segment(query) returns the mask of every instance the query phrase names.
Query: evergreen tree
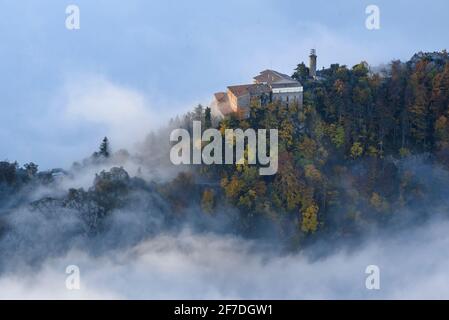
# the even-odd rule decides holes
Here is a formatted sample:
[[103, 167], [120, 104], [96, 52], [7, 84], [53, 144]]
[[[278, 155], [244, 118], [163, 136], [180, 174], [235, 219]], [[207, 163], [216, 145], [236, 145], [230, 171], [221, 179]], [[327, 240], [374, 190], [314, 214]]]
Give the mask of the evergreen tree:
[[25, 169], [27, 173], [30, 178], [35, 176], [37, 174], [38, 170], [38, 165], [37, 165], [32, 162], [29, 163], [24, 165], [24, 169]]
[[303, 62], [299, 64], [298, 64], [296, 68], [295, 67], [295, 72], [293, 73], [292, 78], [297, 80], [301, 82], [305, 82], [308, 79], [309, 75], [309, 69]]
[[204, 124], [206, 129], [210, 128], [212, 127], [211, 110], [208, 106], [205, 110], [205, 124]]
[[100, 146], [99, 153], [98, 153], [99, 155], [104, 157], [107, 158], [110, 156], [110, 152], [109, 141], [107, 137], [105, 137], [102, 142]]
[[202, 124], [204, 124], [204, 109], [202, 105], [201, 104], [197, 104], [199, 105], [194, 109], [193, 116], [193, 120], [200, 121], [201, 121]]

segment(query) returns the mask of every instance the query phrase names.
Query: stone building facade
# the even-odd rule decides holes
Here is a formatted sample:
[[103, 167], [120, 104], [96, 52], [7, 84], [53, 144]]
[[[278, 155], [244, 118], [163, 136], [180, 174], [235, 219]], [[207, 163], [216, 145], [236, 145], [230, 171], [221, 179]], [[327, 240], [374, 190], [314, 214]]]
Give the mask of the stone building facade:
[[227, 91], [215, 93], [212, 107], [216, 109], [218, 114], [224, 116], [234, 113], [238, 114], [244, 118], [249, 116], [250, 105], [255, 102], [263, 105], [272, 101], [280, 101], [287, 104], [295, 103], [301, 107], [303, 102], [303, 85], [299, 82], [287, 75], [273, 70], [263, 70], [260, 74], [253, 78], [253, 84], [236, 85], [227, 87]]

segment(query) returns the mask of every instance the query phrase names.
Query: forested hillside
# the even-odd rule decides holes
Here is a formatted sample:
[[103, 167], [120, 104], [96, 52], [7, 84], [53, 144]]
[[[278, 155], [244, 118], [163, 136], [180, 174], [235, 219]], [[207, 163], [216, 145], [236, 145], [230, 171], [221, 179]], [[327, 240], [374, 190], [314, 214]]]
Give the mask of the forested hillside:
[[[368, 64], [363, 62], [350, 68], [336, 64], [320, 71], [318, 81], [307, 79], [308, 70], [304, 64], [299, 64], [293, 76], [304, 84], [305, 92], [304, 108], [300, 109], [294, 105], [287, 106], [274, 103], [265, 106], [253, 105], [250, 118], [246, 120], [231, 119], [220, 122], [220, 128], [279, 128], [279, 173], [272, 177], [259, 177], [256, 168], [249, 166], [202, 168], [202, 172], [220, 181], [225, 200], [240, 208], [241, 213], [249, 219], [262, 215], [270, 218], [280, 226], [281, 231], [294, 229], [303, 235], [316, 233], [322, 230], [340, 235], [355, 233], [363, 227], [386, 223], [408, 208], [423, 209], [422, 216], [432, 215], [430, 208], [436, 195], [432, 187], [436, 187], [445, 174], [440, 171], [449, 168], [449, 59], [447, 52], [426, 54], [417, 54], [408, 62], [393, 61], [388, 69], [375, 73], [370, 71]], [[215, 197], [223, 198], [221, 191], [206, 190], [203, 195], [203, 208], [210, 210]], [[429, 164], [428, 170], [424, 175], [417, 165]], [[433, 183], [424, 181], [423, 175], [429, 179], [433, 177]]]
[[[130, 155], [125, 151], [111, 152], [105, 138], [98, 152], [67, 171], [39, 172], [37, 165], [31, 163], [19, 168], [18, 163], [0, 162], [0, 208], [4, 213], [0, 218], [0, 237], [8, 232], [8, 217], [18, 208], [26, 206], [33, 212], [64, 212], [82, 217], [83, 226], [75, 232], [97, 234], [107, 227], [106, 219], [117, 211], [139, 211], [143, 220], [152, 217], [139, 232], [139, 236], [152, 233], [153, 228], [169, 227], [182, 221], [216, 229], [219, 223], [228, 231], [250, 236], [273, 234], [296, 245], [322, 237], [345, 238], [359, 235], [369, 230], [414, 223], [438, 214], [449, 214], [448, 203], [444, 196], [448, 186], [449, 152], [449, 57], [446, 52], [415, 55], [409, 62], [393, 61], [387, 69], [374, 72], [364, 62], [351, 67], [335, 64], [318, 72], [318, 80], [309, 80], [307, 67], [301, 62], [292, 75], [304, 84], [305, 95], [303, 107], [275, 102], [266, 105], [252, 104], [250, 117], [244, 120], [235, 115], [223, 120], [213, 119], [209, 108], [198, 107], [193, 112], [172, 121], [167, 129], [149, 135], [139, 154]], [[149, 159], [157, 159], [157, 163], [168, 162], [170, 128], [182, 127], [191, 128], [192, 120], [202, 120], [203, 128], [217, 127], [224, 133], [225, 128], [263, 128], [279, 130], [279, 170], [275, 176], [260, 176], [256, 165], [201, 165], [182, 168], [183, 172], [169, 179], [155, 180], [140, 171], [157, 167]], [[100, 168], [90, 189], [56, 187], [61, 179], [72, 179], [89, 167]], [[133, 178], [120, 166], [129, 161], [140, 168]], [[34, 192], [43, 187], [47, 192]]]

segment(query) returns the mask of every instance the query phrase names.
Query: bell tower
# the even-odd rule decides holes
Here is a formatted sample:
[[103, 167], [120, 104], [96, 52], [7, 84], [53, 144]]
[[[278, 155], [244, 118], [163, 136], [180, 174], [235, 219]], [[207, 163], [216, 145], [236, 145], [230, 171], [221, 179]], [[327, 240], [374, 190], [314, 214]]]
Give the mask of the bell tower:
[[316, 77], [317, 59], [316, 51], [315, 49], [311, 49], [311, 52], [309, 58], [310, 58], [309, 63], [309, 75], [311, 78], [315, 78]]

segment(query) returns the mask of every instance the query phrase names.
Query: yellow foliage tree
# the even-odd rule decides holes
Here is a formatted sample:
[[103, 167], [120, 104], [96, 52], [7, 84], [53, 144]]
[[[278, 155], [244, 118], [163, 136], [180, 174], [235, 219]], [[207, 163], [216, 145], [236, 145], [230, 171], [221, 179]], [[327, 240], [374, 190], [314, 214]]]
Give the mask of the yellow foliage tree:
[[302, 211], [302, 219], [301, 230], [306, 233], [313, 233], [317, 230], [318, 226], [318, 215], [319, 207], [315, 204], [311, 204], [311, 205], [306, 208], [306, 209]]
[[308, 160], [314, 160], [317, 149], [317, 146], [315, 141], [307, 137], [306, 137], [300, 142], [299, 146], [299, 150], [303, 157]]
[[350, 154], [353, 159], [356, 159], [360, 157], [363, 153], [363, 148], [359, 142], [355, 142], [352, 146], [350, 150]]
[[212, 190], [208, 189], [205, 189], [202, 196], [201, 206], [204, 212], [211, 213], [213, 210], [215, 202], [214, 197], [214, 193]]
[[243, 182], [239, 180], [238, 176], [233, 176], [230, 181], [227, 179], [223, 179], [221, 184], [223, 188], [224, 186], [226, 196], [231, 199], [236, 199], [242, 190], [243, 188]]
[[306, 165], [305, 168], [305, 176], [313, 182], [320, 182], [322, 178], [321, 172], [312, 164], [310, 165]]
[[441, 116], [436, 120], [435, 127], [436, 134], [438, 138], [439, 139], [444, 142], [449, 142], [449, 121], [445, 115]]
[[409, 149], [402, 147], [404, 148], [400, 148], [399, 151], [399, 155], [403, 158], [409, 156], [411, 154], [410, 150], [407, 150]]
[[370, 200], [370, 204], [378, 211], [383, 211], [387, 210], [388, 206], [388, 204], [378, 193], [374, 192], [373, 192], [371, 197]]

